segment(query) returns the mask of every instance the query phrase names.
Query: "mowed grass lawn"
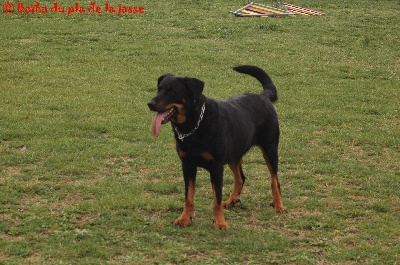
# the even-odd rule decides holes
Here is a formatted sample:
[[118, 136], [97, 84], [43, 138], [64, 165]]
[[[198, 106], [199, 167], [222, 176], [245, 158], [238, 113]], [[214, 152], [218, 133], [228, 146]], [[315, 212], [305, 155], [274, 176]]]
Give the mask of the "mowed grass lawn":
[[[302, 16], [275, 18], [238, 18], [228, 13], [245, 5], [247, 1], [152, 1], [140, 0], [109, 3], [142, 6], [145, 14], [110, 14], [22, 13], [0, 14], [0, 264], [378, 264], [399, 264], [400, 260], [400, 93], [400, 2], [391, 0], [318, 1], [300, 0], [292, 3], [324, 12], [326, 16]], [[233, 209], [225, 210], [225, 215], [231, 227], [230, 231], [217, 231], [212, 224], [212, 193], [208, 173], [199, 170], [195, 201], [196, 215], [188, 228], [182, 229], [171, 225], [183, 209], [183, 180], [170, 125], [164, 125], [157, 139], [150, 134], [154, 115], [145, 104], [155, 94], [157, 78], [166, 73], [199, 78], [206, 83], [204, 93], [211, 98], [222, 99], [245, 92], [261, 92], [261, 86], [250, 77], [235, 73], [230, 67], [249, 63], [262, 67], [270, 74], [278, 88], [279, 100], [276, 104], [281, 126], [280, 163], [279, 171], [283, 202], [288, 210], [288, 214], [277, 214], [268, 206], [272, 198], [267, 170], [259, 150], [255, 147], [244, 158], [244, 171], [248, 177], [239, 204]], [[224, 199], [228, 199], [234, 179], [227, 167], [224, 182]], [[40, 1], [41, 5], [53, 6], [54, 1]], [[58, 5], [73, 5], [74, 1], [62, 1]], [[81, 6], [90, 6], [90, 1], [80, 1]], [[106, 1], [95, 2], [104, 9]], [[273, 1], [259, 1], [273, 6]]]

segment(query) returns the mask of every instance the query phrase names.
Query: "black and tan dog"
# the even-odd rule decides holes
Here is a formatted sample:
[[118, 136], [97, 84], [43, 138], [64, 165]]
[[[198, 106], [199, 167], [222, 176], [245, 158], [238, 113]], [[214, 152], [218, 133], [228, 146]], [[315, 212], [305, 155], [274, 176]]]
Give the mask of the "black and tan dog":
[[[157, 112], [152, 129], [153, 135], [158, 136], [161, 125], [171, 121], [176, 141], [176, 149], [181, 160], [185, 185], [185, 202], [183, 212], [174, 224], [183, 227], [188, 225], [194, 212], [194, 199], [197, 168], [202, 167], [210, 173], [214, 199], [213, 205], [214, 223], [217, 229], [230, 229], [223, 215], [223, 207], [231, 207], [240, 201], [239, 197], [245, 180], [245, 176], [242, 169], [242, 156], [253, 146], [260, 146], [271, 175], [271, 184], [273, 199], [271, 205], [278, 212], [286, 212], [282, 202], [277, 174], [278, 170], [278, 156], [279, 128], [277, 115], [272, 103], [277, 100], [277, 93], [276, 88], [268, 74], [258, 67], [245, 65], [233, 68], [238, 72], [254, 76], [261, 84], [264, 90], [259, 94], [244, 94], [222, 101], [218, 101], [208, 98], [202, 94], [204, 83], [198, 79], [186, 77], [179, 77], [169, 74], [158, 77], [158, 94], [147, 103], [150, 110]], [[232, 193], [227, 201], [222, 202], [223, 173], [225, 164], [228, 164], [234, 175], [234, 185]]]

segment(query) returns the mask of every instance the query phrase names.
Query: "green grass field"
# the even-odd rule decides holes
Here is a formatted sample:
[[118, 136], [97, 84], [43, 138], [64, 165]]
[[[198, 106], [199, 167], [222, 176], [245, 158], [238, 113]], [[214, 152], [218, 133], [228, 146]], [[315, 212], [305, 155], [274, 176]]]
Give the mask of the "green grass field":
[[[312, 17], [304, 16], [273, 18], [238, 18], [228, 13], [245, 5], [247, 1], [140, 1], [109, 2], [115, 6], [119, 4], [144, 6], [144, 14], [80, 13], [23, 13], [16, 10], [11, 14], [0, 12], [0, 264], [400, 264], [400, 256], [400, 0], [323, 1], [299, 0], [291, 3], [324, 12], [325, 16]], [[231, 67], [241, 64], [250, 64], [262, 67], [270, 74], [278, 88], [279, 100], [276, 105], [281, 124], [280, 175], [283, 202], [289, 213], [277, 214], [268, 206], [272, 198], [267, 170], [260, 151], [254, 148], [244, 158], [244, 170], [248, 178], [241, 197], [242, 203], [224, 213], [231, 227], [230, 231], [217, 231], [212, 224], [212, 192], [208, 174], [203, 169], [199, 172], [196, 195], [196, 215], [189, 227], [184, 230], [171, 225], [183, 208], [184, 186], [170, 125], [163, 125], [159, 139], [150, 134], [154, 115], [145, 104], [155, 94], [157, 77], [166, 73], [199, 78], [207, 83], [203, 93], [212, 98], [223, 99], [245, 92], [261, 92], [261, 87], [256, 80], [234, 72]], [[224, 199], [228, 199], [234, 178], [228, 168], [225, 175]], [[51, 7], [55, 1], [40, 1], [41, 6]], [[75, 1], [60, 1], [58, 5], [74, 5]], [[95, 2], [104, 10], [105, 0]], [[80, 5], [88, 7], [91, 1], [80, 1]], [[274, 1], [257, 1], [272, 6]], [[26, 6], [36, 2], [21, 1]]]

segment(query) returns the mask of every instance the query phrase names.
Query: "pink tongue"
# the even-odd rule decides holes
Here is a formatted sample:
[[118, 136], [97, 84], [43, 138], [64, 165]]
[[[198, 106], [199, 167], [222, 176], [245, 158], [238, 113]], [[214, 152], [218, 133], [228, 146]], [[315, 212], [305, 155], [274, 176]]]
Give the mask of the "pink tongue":
[[168, 111], [161, 113], [157, 113], [154, 119], [153, 125], [152, 128], [152, 132], [155, 137], [159, 137], [158, 136], [160, 132], [160, 131], [162, 120], [164, 116], [167, 112]]

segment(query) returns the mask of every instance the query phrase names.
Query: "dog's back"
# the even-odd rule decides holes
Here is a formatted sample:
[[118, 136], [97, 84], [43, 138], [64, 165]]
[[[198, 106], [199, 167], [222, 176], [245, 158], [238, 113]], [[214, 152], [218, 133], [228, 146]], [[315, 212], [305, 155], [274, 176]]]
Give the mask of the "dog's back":
[[238, 72], [248, 74], [256, 78], [261, 84], [264, 90], [259, 94], [248, 93], [236, 96], [223, 101], [217, 101], [219, 112], [219, 124], [223, 125], [221, 129], [224, 136], [225, 146], [231, 150], [226, 150], [226, 162], [234, 160], [240, 157], [250, 149], [254, 145], [277, 144], [279, 140], [279, 128], [277, 115], [272, 103], [277, 100], [277, 90], [271, 79], [265, 71], [257, 67], [244, 65], [233, 68]]

